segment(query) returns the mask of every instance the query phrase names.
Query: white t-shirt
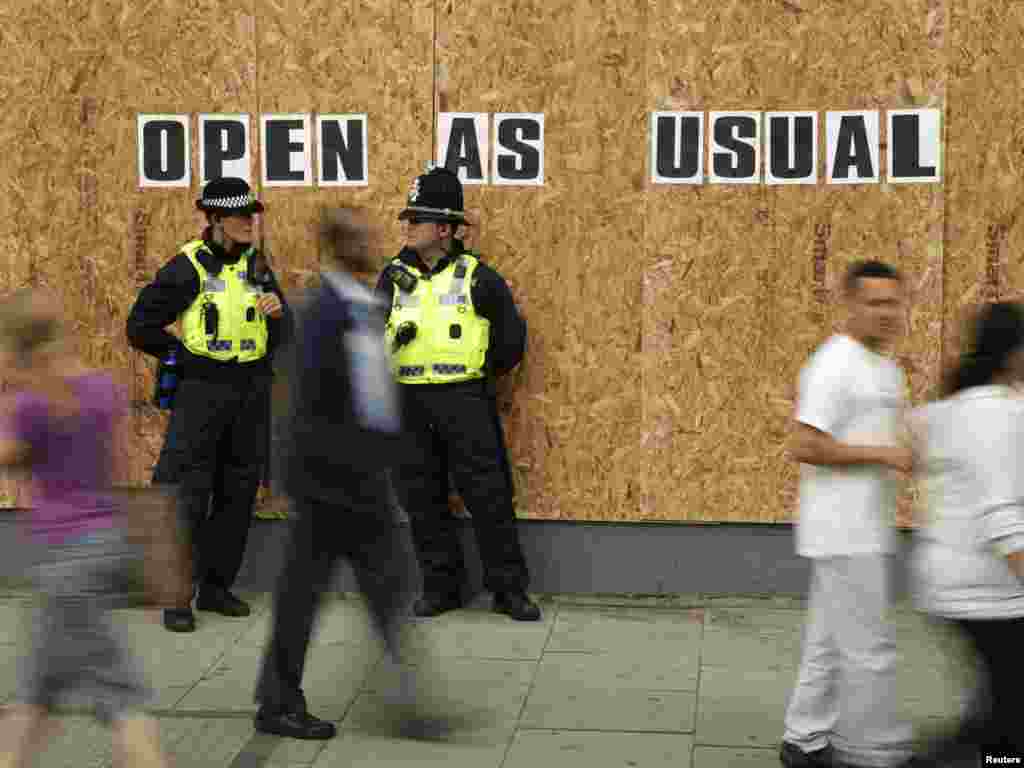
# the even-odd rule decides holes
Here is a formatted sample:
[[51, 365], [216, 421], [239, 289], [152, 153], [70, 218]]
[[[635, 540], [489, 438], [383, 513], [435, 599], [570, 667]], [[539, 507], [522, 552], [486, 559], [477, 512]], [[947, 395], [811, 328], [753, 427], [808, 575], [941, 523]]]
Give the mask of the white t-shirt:
[[1024, 398], [1006, 387], [989, 385], [969, 388], [952, 397], [915, 410], [910, 417], [921, 440], [920, 457], [928, 520], [918, 532], [912, 567], [914, 598], [920, 608], [940, 615], [962, 618], [1000, 618], [1024, 616], [1024, 586], [1005, 561], [1006, 555], [1024, 548]]
[[[874, 352], [848, 335], [833, 336], [818, 348], [801, 372], [796, 417], [798, 421], [829, 434], [837, 441], [853, 446], [897, 446], [899, 420], [906, 405], [906, 381], [901, 368], [895, 361]], [[800, 464], [799, 515], [796, 531], [797, 554], [807, 557], [823, 557], [895, 552], [896, 538], [893, 528], [898, 490], [898, 479], [894, 471], [883, 466], [863, 465], [839, 467]]]

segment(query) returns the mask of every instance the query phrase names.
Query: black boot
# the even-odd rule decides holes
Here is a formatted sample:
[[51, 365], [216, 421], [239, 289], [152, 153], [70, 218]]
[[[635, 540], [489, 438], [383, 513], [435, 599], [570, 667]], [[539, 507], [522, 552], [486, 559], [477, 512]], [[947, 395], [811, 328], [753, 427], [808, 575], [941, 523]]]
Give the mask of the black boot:
[[249, 605], [223, 588], [205, 585], [200, 589], [195, 608], [202, 611], [209, 611], [232, 617], [248, 617], [251, 612]]
[[324, 740], [332, 738], [336, 735], [336, 727], [334, 723], [317, 718], [304, 711], [276, 713], [267, 713], [260, 710], [255, 719], [255, 728], [258, 732], [299, 739], [310, 740]]
[[494, 612], [503, 613], [518, 621], [538, 621], [541, 617], [541, 612], [538, 606], [530, 600], [526, 593], [512, 592], [499, 593], [494, 594]]

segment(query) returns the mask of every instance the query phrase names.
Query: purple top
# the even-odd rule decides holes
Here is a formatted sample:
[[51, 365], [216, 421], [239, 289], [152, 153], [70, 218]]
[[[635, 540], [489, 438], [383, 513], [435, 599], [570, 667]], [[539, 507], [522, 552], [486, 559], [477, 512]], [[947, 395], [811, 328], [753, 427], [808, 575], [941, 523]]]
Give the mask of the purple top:
[[31, 517], [31, 532], [49, 544], [56, 545], [91, 532], [112, 527], [114, 523], [115, 504], [107, 493], [112, 477], [112, 448], [115, 421], [124, 408], [121, 394], [110, 376], [104, 373], [91, 373], [70, 380], [80, 403], [80, 413], [64, 423], [53, 419], [45, 398], [32, 392], [17, 393], [13, 419], [8, 431], [17, 439], [30, 445], [33, 477], [33, 513]]

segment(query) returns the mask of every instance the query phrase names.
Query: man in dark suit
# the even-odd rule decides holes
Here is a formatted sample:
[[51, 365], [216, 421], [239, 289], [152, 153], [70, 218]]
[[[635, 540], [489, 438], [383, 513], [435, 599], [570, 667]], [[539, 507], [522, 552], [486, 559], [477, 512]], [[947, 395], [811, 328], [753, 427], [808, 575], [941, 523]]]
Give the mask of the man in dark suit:
[[254, 726], [261, 732], [302, 739], [329, 739], [337, 732], [334, 724], [309, 714], [301, 687], [304, 663], [316, 614], [340, 557], [352, 563], [374, 626], [392, 660], [403, 673], [401, 719], [404, 735], [428, 737], [442, 736], [446, 723], [424, 717], [413, 692], [418, 688], [411, 667], [401, 666], [407, 645], [402, 631], [417, 587], [416, 557], [407, 519], [392, 490], [388, 470], [400, 436], [400, 408], [381, 339], [384, 321], [379, 301], [350, 274], [368, 271], [369, 228], [361, 214], [342, 210], [325, 222], [324, 240], [336, 249], [318, 287], [298, 313], [296, 341], [287, 360], [289, 414], [280, 462], [284, 490], [293, 502], [294, 521], [287, 559], [276, 591], [272, 637], [266, 650], [256, 693], [259, 709]]

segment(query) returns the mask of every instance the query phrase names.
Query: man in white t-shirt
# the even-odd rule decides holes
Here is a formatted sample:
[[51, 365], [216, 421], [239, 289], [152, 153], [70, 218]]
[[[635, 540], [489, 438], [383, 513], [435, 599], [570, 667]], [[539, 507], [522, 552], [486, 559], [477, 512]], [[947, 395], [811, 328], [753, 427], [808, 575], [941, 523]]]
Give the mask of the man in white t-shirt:
[[817, 349], [802, 371], [790, 455], [800, 463], [799, 520], [796, 529], [796, 553], [811, 560], [811, 578], [803, 655], [798, 680], [786, 713], [781, 760], [789, 768], [841, 765], [886, 767], [905, 764], [910, 756], [911, 726], [897, 722], [893, 687], [897, 657], [886, 618], [889, 601], [889, 562], [897, 544], [893, 527], [900, 474], [912, 470], [912, 453], [900, 440], [906, 385], [901, 367], [885, 354], [904, 328], [905, 297], [901, 275], [893, 268], [880, 262], [865, 261], [852, 264], [845, 279], [844, 297], [850, 311], [847, 332], [833, 336]]

